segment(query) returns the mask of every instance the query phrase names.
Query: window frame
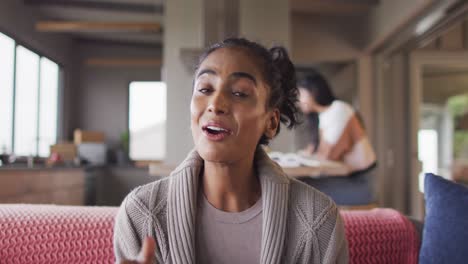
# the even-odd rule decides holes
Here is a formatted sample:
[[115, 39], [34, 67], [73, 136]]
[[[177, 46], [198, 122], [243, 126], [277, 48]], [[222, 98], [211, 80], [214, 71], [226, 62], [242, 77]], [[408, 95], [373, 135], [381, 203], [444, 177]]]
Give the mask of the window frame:
[[39, 72], [37, 90], [38, 88], [38, 108], [36, 112], [37, 118], [36, 130], [35, 151], [34, 156], [39, 158], [39, 134], [40, 112], [39, 110], [40, 106], [41, 82], [41, 59], [45, 58], [53, 62], [58, 66], [57, 87], [57, 108], [56, 129], [55, 133], [56, 133], [55, 141], [57, 142], [59, 138], [59, 133], [61, 130], [60, 125], [62, 124], [61, 117], [62, 105], [63, 99], [62, 99], [64, 83], [63, 82], [65, 73], [63, 65], [57, 60], [51, 56], [46, 55], [22, 40], [9, 32], [0, 28], [0, 33], [6, 36], [14, 41], [13, 58], [13, 80], [12, 86], [13, 90], [12, 95], [12, 113], [11, 119], [12, 119], [10, 144], [11, 148], [10, 152], [16, 154], [15, 150], [16, 124], [15, 115], [16, 117], [16, 101], [17, 91], [16, 87], [17, 79], [17, 49], [19, 45], [37, 55], [39, 57], [38, 74]]

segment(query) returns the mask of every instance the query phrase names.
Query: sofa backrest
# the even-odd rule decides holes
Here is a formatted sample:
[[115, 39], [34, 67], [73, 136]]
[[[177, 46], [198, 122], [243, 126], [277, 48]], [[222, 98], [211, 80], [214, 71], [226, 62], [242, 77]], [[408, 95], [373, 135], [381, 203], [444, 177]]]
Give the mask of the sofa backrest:
[[344, 220], [346, 236], [348, 243], [350, 259], [350, 263], [387, 263], [414, 264], [418, 263], [420, 243], [419, 235], [416, 230], [415, 226], [403, 215], [397, 211], [392, 209], [382, 209], [377, 209], [358, 211], [342, 211], [341, 214]]
[[0, 263], [114, 263], [112, 238], [114, 218], [117, 212], [117, 207], [57, 206], [51, 205], [0, 205]]
[[[2, 204], [0, 208], [0, 263], [114, 263], [112, 240], [114, 220], [118, 207], [61, 206], [49, 205], [8, 205]], [[405, 217], [394, 210], [388, 209], [375, 209], [368, 211], [341, 211], [344, 220], [350, 255], [350, 263], [417, 263], [419, 244], [418, 238], [414, 227]]]

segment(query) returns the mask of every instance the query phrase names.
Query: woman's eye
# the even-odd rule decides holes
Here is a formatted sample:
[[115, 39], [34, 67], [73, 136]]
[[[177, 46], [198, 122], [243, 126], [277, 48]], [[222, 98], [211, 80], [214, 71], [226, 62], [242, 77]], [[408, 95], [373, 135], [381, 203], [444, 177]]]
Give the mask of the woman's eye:
[[242, 92], [233, 92], [234, 95], [238, 97], [242, 97], [243, 98], [248, 96], [246, 93]]
[[198, 90], [198, 91], [204, 94], [208, 93], [212, 90], [209, 88], [201, 88], [199, 89]]

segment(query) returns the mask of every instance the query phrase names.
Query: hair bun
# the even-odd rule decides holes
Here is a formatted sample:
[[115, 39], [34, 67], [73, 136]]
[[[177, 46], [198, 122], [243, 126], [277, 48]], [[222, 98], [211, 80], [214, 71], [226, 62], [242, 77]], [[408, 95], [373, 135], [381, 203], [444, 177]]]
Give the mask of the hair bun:
[[279, 107], [281, 114], [281, 121], [286, 124], [287, 127], [290, 128], [294, 127], [298, 122], [298, 111], [296, 105], [297, 101], [298, 91], [296, 85], [296, 73], [295, 68], [289, 57], [289, 56], [285, 48], [280, 46], [275, 46], [269, 49], [269, 53], [271, 54], [273, 65], [277, 70], [277, 79], [280, 84], [280, 90], [282, 94], [279, 98], [283, 99], [278, 102], [277, 107]]

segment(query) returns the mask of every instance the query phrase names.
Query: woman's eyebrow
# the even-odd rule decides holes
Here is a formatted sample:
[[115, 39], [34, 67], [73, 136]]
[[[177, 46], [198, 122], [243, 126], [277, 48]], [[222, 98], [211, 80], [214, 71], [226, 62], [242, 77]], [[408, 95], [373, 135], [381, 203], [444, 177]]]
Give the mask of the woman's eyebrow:
[[215, 75], [216, 75], [216, 72], [214, 70], [210, 69], [204, 69], [202, 70], [198, 73], [196, 77], [197, 77], [197, 78], [206, 73], [208, 74]]
[[255, 85], [256, 87], [257, 83], [256, 78], [252, 75], [248, 73], [244, 72], [235, 72], [231, 74], [232, 77], [239, 78], [246, 78], [252, 81]]

